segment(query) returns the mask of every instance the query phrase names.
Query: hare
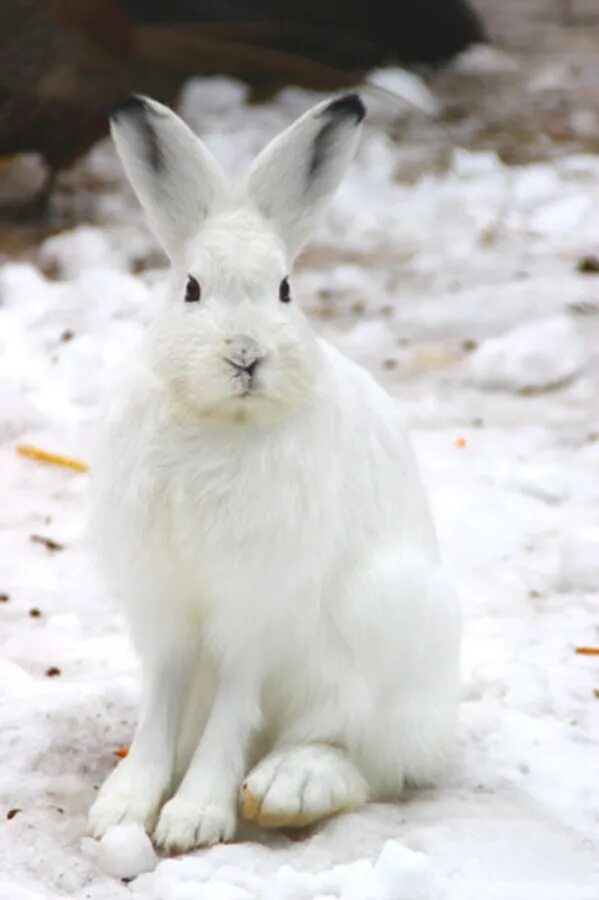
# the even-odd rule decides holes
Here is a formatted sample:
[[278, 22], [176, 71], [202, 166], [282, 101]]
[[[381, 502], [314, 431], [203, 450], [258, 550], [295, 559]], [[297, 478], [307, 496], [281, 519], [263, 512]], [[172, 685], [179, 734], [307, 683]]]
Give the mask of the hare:
[[290, 278], [292, 264], [351, 161], [366, 111], [358, 95], [350, 94], [316, 105], [266, 147], [243, 180], [231, 184], [203, 144], [175, 113], [149, 98], [130, 96], [111, 115], [112, 133], [126, 173], [172, 265], [168, 291], [108, 415], [97, 467], [93, 521], [100, 561], [111, 589], [122, 602], [142, 665], [143, 693], [140, 717], [130, 751], [105, 782], [90, 812], [89, 829], [97, 837], [120, 821], [141, 823], [165, 852], [179, 852], [233, 838], [238, 815], [265, 827], [300, 827], [371, 800], [398, 799], [405, 784], [431, 783], [439, 775], [451, 746], [456, 715], [460, 618], [454, 591], [440, 563], [429, 507], [396, 405], [368, 373], [315, 334], [297, 302]]

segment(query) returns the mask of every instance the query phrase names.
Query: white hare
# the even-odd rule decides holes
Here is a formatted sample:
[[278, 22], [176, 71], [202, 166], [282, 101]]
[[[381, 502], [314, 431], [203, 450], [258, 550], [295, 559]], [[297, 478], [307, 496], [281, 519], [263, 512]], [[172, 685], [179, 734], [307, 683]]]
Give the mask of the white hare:
[[172, 263], [170, 287], [106, 424], [107, 437], [97, 466], [95, 520], [101, 562], [112, 589], [124, 605], [143, 670], [143, 705], [130, 752], [105, 782], [90, 813], [90, 832], [98, 837], [115, 823], [133, 821], [145, 825], [161, 848], [174, 852], [233, 838], [238, 813], [262, 826], [302, 826], [372, 799], [397, 799], [406, 783], [431, 783], [442, 767], [452, 740], [457, 699], [459, 613], [454, 594], [440, 565], [428, 503], [394, 402], [366, 372], [313, 333], [290, 287], [289, 272], [320, 211], [340, 183], [358, 141], [365, 110], [359, 96], [352, 94], [316, 105], [260, 153], [244, 181], [231, 185], [203, 144], [173, 112], [153, 100], [133, 96], [113, 112], [111, 129], [126, 172]]

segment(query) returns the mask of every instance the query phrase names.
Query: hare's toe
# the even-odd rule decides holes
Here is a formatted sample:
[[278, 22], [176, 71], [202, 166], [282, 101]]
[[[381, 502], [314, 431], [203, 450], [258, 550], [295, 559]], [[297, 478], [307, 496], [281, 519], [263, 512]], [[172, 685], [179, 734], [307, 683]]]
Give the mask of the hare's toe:
[[95, 838], [101, 838], [111, 826], [126, 823], [136, 823], [141, 825], [147, 830], [151, 830], [156, 820], [160, 806], [166, 790], [164, 780], [157, 775], [156, 771], [127, 765], [128, 760], [124, 760], [111, 774], [103, 786], [89, 813], [87, 827], [88, 833]]
[[302, 827], [339, 812], [359, 805], [367, 799], [367, 786], [362, 776], [343, 751], [326, 745], [305, 745], [273, 753], [260, 762], [251, 772], [242, 786], [240, 797], [241, 810], [244, 818], [266, 828]]
[[163, 807], [154, 835], [154, 840], [158, 847], [171, 854], [182, 853], [197, 847], [214, 845], [219, 842], [231, 840], [235, 830], [236, 821], [235, 812], [228, 803], [216, 802], [195, 802], [176, 796]]

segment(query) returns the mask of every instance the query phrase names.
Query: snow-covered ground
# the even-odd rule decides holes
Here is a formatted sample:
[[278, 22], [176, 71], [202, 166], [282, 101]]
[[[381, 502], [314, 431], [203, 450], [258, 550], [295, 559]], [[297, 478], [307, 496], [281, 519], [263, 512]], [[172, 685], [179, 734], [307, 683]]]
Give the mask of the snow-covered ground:
[[[414, 167], [415, 145], [391, 139], [380, 101], [372, 102], [371, 124], [352, 171], [296, 276], [295, 287], [319, 331], [371, 370], [397, 398], [409, 423], [436, 512], [444, 554], [459, 587], [465, 614], [460, 740], [453, 767], [442, 786], [332, 820], [298, 839], [246, 828], [237, 842], [170, 860], [156, 860], [139, 831], [117, 832], [100, 846], [84, 836], [85, 815], [99, 785], [116, 760], [114, 750], [129, 742], [136, 713], [138, 673], [120, 615], [98, 581], [85, 546], [85, 510], [88, 476], [23, 458], [14, 449], [22, 442], [84, 459], [89, 458], [101, 403], [114, 370], [134, 349], [164, 278], [164, 267], [106, 141], [95, 148], [80, 169], [105, 186], [93, 202], [97, 224], [59, 233], [23, 259], [0, 266], [0, 463], [2, 474], [0, 543], [0, 900], [48, 900], [65, 895], [106, 900], [135, 896], [156, 900], [591, 900], [599, 899], [599, 659], [575, 654], [576, 645], [599, 645], [599, 427], [597, 423], [599, 344], [599, 275], [578, 273], [579, 257], [599, 250], [599, 158], [575, 155], [522, 168], [504, 168], [493, 154], [456, 150], [446, 172], [401, 180]], [[315, 98], [289, 89], [268, 105], [248, 107], [239, 84], [197, 81], [187, 87], [182, 109], [227, 166], [238, 167]], [[59, 542], [52, 550], [31, 535]]]

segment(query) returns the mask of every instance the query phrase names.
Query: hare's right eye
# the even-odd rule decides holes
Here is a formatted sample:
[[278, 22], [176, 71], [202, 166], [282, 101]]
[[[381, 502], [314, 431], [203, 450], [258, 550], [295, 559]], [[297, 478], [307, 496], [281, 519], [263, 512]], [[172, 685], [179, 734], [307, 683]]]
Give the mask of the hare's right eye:
[[280, 301], [286, 303], [290, 302], [291, 298], [290, 287], [288, 277], [285, 277], [281, 282], [279, 288], [279, 297]]
[[188, 276], [185, 294], [185, 302], [199, 302], [201, 295], [201, 290], [199, 282], [192, 276]]

